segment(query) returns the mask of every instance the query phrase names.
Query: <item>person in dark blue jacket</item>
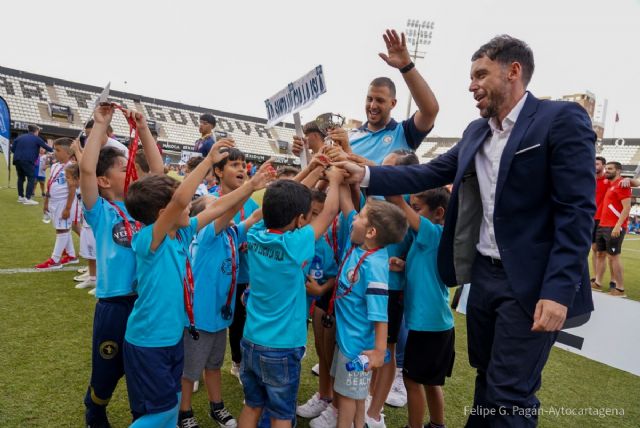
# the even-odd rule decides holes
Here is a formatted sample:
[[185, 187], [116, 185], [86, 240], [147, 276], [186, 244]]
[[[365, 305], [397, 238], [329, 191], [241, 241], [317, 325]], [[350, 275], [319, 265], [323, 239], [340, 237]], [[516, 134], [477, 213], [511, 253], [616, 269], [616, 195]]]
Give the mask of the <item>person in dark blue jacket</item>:
[[[20, 136], [14, 140], [11, 146], [11, 151], [13, 154], [13, 165], [15, 165], [17, 174], [18, 202], [27, 205], [37, 205], [38, 203], [32, 199], [35, 185], [35, 178], [36, 174], [35, 167], [36, 160], [38, 159], [40, 148], [44, 148], [48, 153], [54, 150], [39, 136], [40, 128], [35, 125], [28, 125], [28, 133]], [[27, 179], [26, 196], [24, 192], [24, 185], [25, 178]]]

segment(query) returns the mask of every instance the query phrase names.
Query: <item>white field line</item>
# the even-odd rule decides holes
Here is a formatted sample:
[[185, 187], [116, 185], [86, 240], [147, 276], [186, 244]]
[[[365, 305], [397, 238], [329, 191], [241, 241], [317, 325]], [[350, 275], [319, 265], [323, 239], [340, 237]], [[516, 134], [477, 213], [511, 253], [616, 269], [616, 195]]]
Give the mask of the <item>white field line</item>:
[[49, 272], [70, 271], [76, 271], [80, 268], [76, 265], [77, 266], [66, 266], [59, 269], [49, 270], [40, 270], [33, 268], [14, 268], [0, 269], [0, 275], [14, 274], [29, 273], [45, 273]]

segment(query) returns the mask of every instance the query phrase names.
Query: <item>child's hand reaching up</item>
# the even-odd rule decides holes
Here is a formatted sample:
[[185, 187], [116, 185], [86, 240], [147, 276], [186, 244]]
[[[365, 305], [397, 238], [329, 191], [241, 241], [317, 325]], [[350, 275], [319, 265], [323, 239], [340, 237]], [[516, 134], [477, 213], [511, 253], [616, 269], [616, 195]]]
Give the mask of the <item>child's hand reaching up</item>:
[[94, 111], [93, 117], [95, 123], [107, 125], [111, 123], [113, 115], [115, 109], [112, 104], [100, 104]]
[[249, 181], [252, 186], [254, 191], [260, 190], [266, 187], [268, 183], [274, 180], [276, 176], [276, 172], [271, 163], [273, 161], [270, 159], [263, 164]]
[[220, 138], [211, 148], [207, 156], [213, 164], [216, 164], [228, 156], [228, 150], [220, 150], [222, 149], [227, 149], [235, 147], [234, 139], [230, 138]]
[[405, 269], [406, 262], [404, 260], [397, 257], [390, 257], [389, 262], [389, 270], [395, 272], [403, 272]]
[[340, 185], [343, 181], [345, 173], [343, 169], [334, 166], [330, 166], [325, 172], [325, 174], [329, 180], [330, 184], [335, 185]]

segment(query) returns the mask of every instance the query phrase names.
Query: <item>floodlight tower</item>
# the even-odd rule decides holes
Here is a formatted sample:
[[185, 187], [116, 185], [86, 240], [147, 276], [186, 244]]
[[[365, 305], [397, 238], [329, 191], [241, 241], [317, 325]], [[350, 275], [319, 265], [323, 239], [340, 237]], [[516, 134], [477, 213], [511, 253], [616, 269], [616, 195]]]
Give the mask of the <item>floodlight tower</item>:
[[[407, 44], [411, 57], [414, 63], [419, 59], [425, 58], [426, 50], [422, 51], [422, 48], [426, 49], [427, 46], [431, 44], [432, 35], [435, 23], [432, 21], [422, 21], [415, 19], [408, 19], [406, 29], [405, 31]], [[411, 106], [412, 98], [410, 94], [409, 96], [407, 108], [407, 118], [409, 118], [411, 113]], [[412, 48], [414, 52], [410, 52]]]

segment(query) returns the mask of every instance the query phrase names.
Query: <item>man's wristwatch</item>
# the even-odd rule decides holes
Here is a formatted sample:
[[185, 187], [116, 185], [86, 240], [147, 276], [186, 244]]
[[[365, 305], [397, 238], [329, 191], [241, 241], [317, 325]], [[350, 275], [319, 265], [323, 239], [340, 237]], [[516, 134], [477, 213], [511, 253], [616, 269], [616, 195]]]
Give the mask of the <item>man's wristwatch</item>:
[[403, 74], [407, 73], [409, 71], [415, 67], [415, 66], [414, 62], [410, 62], [410, 63], [399, 69], [399, 71]]

